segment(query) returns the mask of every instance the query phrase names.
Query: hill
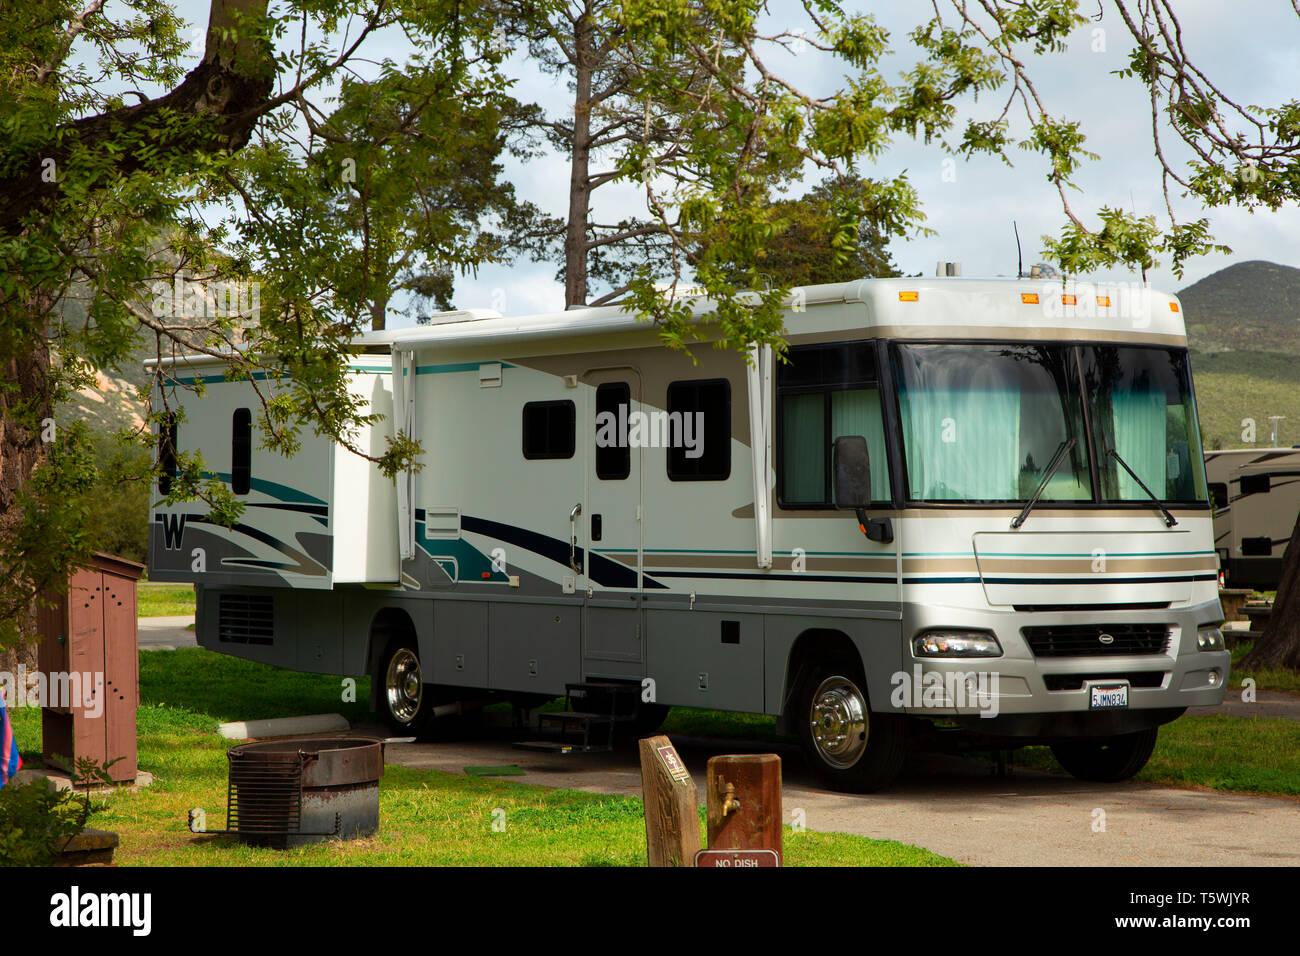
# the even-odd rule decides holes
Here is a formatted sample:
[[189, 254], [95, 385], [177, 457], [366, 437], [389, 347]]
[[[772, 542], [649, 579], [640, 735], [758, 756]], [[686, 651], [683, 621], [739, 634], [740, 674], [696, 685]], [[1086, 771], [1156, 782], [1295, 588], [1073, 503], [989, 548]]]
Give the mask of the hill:
[[1279, 428], [1279, 445], [1300, 444], [1300, 268], [1258, 260], [1232, 264], [1178, 292], [1187, 324], [1202, 432], [1206, 448], [1246, 447], [1243, 420], [1255, 421], [1256, 444], [1267, 445], [1270, 433], [1269, 415], [1286, 416]]

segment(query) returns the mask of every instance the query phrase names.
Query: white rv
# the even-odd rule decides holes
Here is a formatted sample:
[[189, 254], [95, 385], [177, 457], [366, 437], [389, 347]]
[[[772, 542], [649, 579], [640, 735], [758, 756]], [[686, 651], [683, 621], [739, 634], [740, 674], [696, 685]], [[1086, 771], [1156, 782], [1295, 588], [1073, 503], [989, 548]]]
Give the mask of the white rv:
[[1279, 583], [1285, 550], [1290, 541], [1300, 508], [1300, 450], [1285, 448], [1257, 448], [1205, 451], [1207, 479], [1214, 508], [1214, 535], [1226, 586], [1274, 591]]
[[[364, 460], [320, 440], [289, 461], [257, 447], [258, 405], [248, 383], [226, 382], [208, 358], [179, 359], [166, 370], [188, 418], [176, 436], [179, 449], [198, 448], [249, 506], [235, 529], [214, 525], [194, 506], [158, 507], [152, 516], [150, 578], [198, 583], [198, 641], [208, 649], [304, 671], [373, 677], [373, 701], [397, 728], [418, 729], [459, 701], [498, 695], [536, 701], [582, 686], [634, 688], [642, 729], [676, 705], [782, 716], [831, 786], [862, 791], [883, 787], [898, 773], [911, 734], [939, 720], [1004, 746], [1048, 742], [1069, 771], [1085, 779], [1124, 780], [1147, 762], [1159, 727], [1193, 705], [1220, 703], [1228, 675], [1213, 537], [1184, 327], [1177, 300], [1164, 294], [1023, 281], [884, 279], [799, 289], [785, 316], [789, 362], [696, 345], [697, 362], [662, 347], [653, 328], [615, 307], [522, 317], [453, 312], [431, 326], [366, 335], [355, 343], [354, 388], [423, 444], [423, 469], [389, 482]], [[197, 378], [208, 384], [201, 400], [183, 392]], [[381, 427], [361, 439], [382, 447]]]

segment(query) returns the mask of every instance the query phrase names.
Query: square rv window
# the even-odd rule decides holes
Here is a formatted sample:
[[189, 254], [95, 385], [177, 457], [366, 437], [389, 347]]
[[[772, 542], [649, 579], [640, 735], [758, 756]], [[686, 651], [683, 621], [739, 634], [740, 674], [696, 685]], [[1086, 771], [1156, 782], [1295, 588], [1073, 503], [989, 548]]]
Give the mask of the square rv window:
[[522, 422], [522, 449], [524, 458], [529, 460], [550, 459], [571, 459], [575, 450], [575, 405], [572, 400], [554, 401], [530, 402], [523, 407]]
[[676, 381], [669, 385], [667, 393], [667, 415], [656, 437], [660, 444], [668, 446], [667, 473], [671, 481], [725, 481], [730, 475], [731, 453], [731, 404], [730, 385], [727, 379]]

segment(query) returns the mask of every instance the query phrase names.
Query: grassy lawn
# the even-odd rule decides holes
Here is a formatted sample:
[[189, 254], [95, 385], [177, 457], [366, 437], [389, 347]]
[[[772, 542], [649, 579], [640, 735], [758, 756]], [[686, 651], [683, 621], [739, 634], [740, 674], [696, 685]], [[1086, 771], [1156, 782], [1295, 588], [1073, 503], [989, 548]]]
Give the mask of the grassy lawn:
[[1240, 669], [1240, 662], [1246, 657], [1253, 645], [1253, 641], [1248, 641], [1231, 650], [1232, 670], [1229, 684], [1230, 688], [1240, 688], [1244, 677], [1251, 677], [1255, 680], [1256, 690], [1296, 694], [1300, 694], [1300, 673], [1284, 669], [1269, 669], [1258, 671], [1244, 671]]
[[[341, 704], [339, 679], [281, 671], [196, 649], [141, 653], [141, 706], [138, 713], [140, 767], [156, 775], [154, 785], [138, 793], [117, 793], [105, 798], [91, 825], [118, 831], [122, 840], [115, 859], [122, 865], [300, 866], [304, 865], [643, 866], [647, 857], [641, 800], [530, 786], [499, 780], [388, 766], [381, 783], [381, 832], [372, 839], [278, 851], [241, 846], [226, 838], [198, 836], [187, 832], [188, 810], [203, 808], [209, 828], [224, 826], [228, 743], [216, 733], [218, 721], [338, 711], [353, 719], [365, 717], [365, 704]], [[786, 864], [794, 866], [952, 866], [953, 861], [902, 843], [786, 829]], [[40, 744], [40, 712], [18, 708], [12, 712], [15, 734], [29, 763], [37, 763]], [[365, 682], [359, 682], [356, 697], [363, 702], [369, 697]]]
[[194, 615], [195, 611], [195, 594], [193, 585], [141, 582], [137, 589], [138, 601], [138, 617]]
[[[1213, 715], [1209, 716], [1186, 716], [1161, 727], [1155, 751], [1149, 763], [1134, 779], [1146, 783], [1193, 787], [1253, 794], [1300, 795], [1300, 722], [1284, 719], [1243, 718]], [[1064, 773], [1046, 747], [1023, 748], [1016, 754], [1015, 763], [1025, 767]]]
[[776, 718], [772, 716], [703, 710], [674, 706], [662, 728], [663, 733], [702, 737], [718, 737], [741, 740], [774, 741], [780, 739], [775, 730]]

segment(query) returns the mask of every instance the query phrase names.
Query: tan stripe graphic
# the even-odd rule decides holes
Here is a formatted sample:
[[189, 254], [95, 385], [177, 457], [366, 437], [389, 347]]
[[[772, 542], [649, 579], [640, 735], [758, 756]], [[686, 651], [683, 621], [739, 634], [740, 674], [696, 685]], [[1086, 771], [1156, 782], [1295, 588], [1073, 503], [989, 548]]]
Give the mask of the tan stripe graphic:
[[[715, 555], [691, 553], [654, 553], [644, 555], [646, 568], [721, 569], [758, 570], [754, 556], [736, 555]], [[848, 572], [893, 573], [896, 565], [893, 556], [832, 557], [814, 555], [807, 555], [801, 569], [809, 573], [823, 571]], [[790, 555], [773, 554], [773, 571], [793, 572], [794, 558]], [[613, 554], [607, 556], [625, 565], [635, 567], [636, 554]]]
[[986, 573], [1011, 572], [1096, 574], [1100, 576], [1107, 573], [1134, 572], [1148, 573], [1201, 571], [1212, 572], [1216, 570], [1213, 562], [1202, 557], [1161, 558], [1157, 557], [1141, 557], [1129, 558], [1107, 557], [1103, 566], [1105, 570], [1095, 570], [1092, 558], [1063, 559], [1059, 558], [997, 558], [989, 556], [980, 556], [978, 562], [981, 569]]
[[1096, 576], [1101, 579], [1107, 574], [1126, 573], [1215, 572], [1216, 568], [1211, 560], [1201, 557], [1160, 558], [1156, 557], [1122, 558], [1110, 557], [1105, 560], [1105, 571], [1093, 571], [1093, 558], [1004, 558], [982, 555], [978, 560], [971, 558], [904, 558], [903, 573], [937, 572], [952, 573], [958, 572], [994, 574], [999, 573], [1051, 574], [1062, 573]]

